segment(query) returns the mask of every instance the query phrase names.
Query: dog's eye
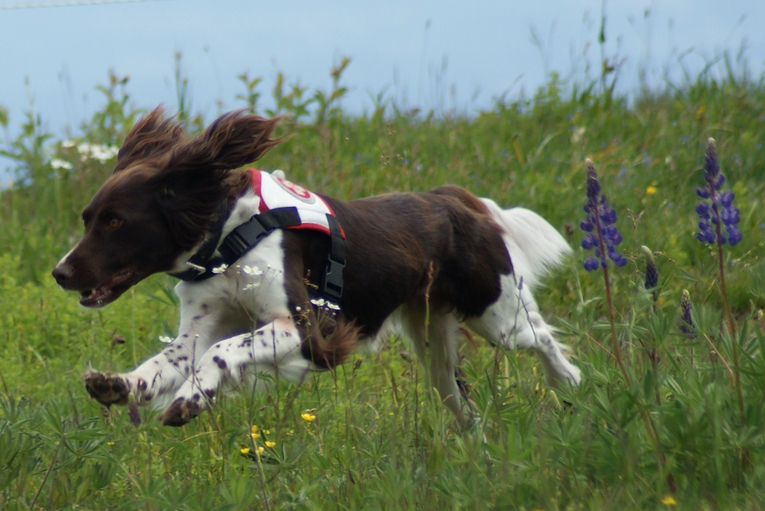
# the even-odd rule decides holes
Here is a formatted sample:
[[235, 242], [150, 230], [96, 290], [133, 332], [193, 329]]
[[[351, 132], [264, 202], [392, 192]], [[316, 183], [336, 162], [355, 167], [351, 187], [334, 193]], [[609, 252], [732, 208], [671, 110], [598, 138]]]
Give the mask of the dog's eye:
[[123, 221], [115, 217], [114, 217], [109, 220], [108, 224], [108, 228], [114, 230], [120, 227]]

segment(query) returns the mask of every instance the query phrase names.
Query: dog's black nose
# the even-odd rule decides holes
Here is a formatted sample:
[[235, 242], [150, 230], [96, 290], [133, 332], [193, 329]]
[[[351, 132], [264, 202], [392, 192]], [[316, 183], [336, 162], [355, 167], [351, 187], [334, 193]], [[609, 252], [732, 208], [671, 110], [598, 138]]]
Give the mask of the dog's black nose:
[[52, 275], [55, 279], [58, 284], [63, 287], [72, 277], [73, 273], [71, 266], [64, 264], [60, 264], [52, 270]]

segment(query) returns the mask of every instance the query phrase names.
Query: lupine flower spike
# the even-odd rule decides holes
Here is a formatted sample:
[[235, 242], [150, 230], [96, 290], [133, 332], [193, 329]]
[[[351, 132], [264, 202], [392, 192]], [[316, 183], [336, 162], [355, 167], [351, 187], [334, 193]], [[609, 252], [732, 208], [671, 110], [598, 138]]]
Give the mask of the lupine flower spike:
[[[727, 330], [735, 338], [731, 344], [734, 367], [739, 367], [738, 343], [735, 339], [736, 331], [736, 324], [732, 314], [726, 290], [723, 254], [722, 247], [726, 242], [732, 246], [736, 245], [743, 237], [737, 227], [740, 215], [739, 209], [733, 205], [734, 194], [730, 190], [720, 191], [726, 181], [725, 177], [721, 172], [717, 159], [714, 139], [710, 138], [707, 143], [704, 167], [704, 179], [707, 183], [702, 187], [697, 189], [697, 194], [703, 201], [695, 208], [699, 218], [698, 226], [700, 231], [695, 234], [701, 242], [716, 245], [719, 269], [720, 289], [725, 309]], [[740, 372], [736, 371], [734, 375], [734, 385], [736, 391], [741, 424], [744, 429], [747, 423], [741, 383]], [[749, 450], [744, 448], [741, 455], [742, 468], [747, 469], [750, 463]], [[727, 235], [727, 239], [722, 228], [724, 224]]]
[[644, 254], [646, 258], [644, 289], [649, 290], [655, 288], [658, 284], [658, 280], [659, 276], [657, 267], [656, 266], [652, 251], [646, 246], [642, 246], [641, 250]]
[[621, 356], [621, 352], [616, 333], [614, 312], [609, 281], [607, 256], [618, 267], [622, 267], [627, 263], [627, 259], [616, 251], [615, 247], [621, 242], [622, 238], [615, 225], [616, 219], [616, 214], [614, 210], [608, 203], [605, 196], [601, 192], [601, 188], [593, 162], [588, 158], [586, 162], [586, 186], [587, 202], [583, 208], [587, 218], [579, 225], [586, 234], [581, 244], [582, 248], [586, 250], [594, 249], [594, 257], [587, 258], [584, 262], [584, 268], [588, 271], [593, 271], [601, 268], [603, 272], [607, 304], [611, 329], [613, 348], [613, 354], [622, 372], [626, 382], [630, 384], [630, 378]]
[[689, 292], [685, 288], [682, 292], [681, 305], [680, 303], [681, 309], [680, 330], [685, 336], [691, 339], [697, 337], [697, 331], [692, 316], [692, 305]]
[[647, 291], [651, 291], [654, 303], [658, 302], [658, 291], [656, 288], [658, 284], [659, 275], [652, 252], [647, 246], [642, 246], [641, 249], [646, 258], [644, 287]]
[[[710, 138], [707, 143], [707, 148], [704, 167], [704, 177], [706, 184], [702, 187], [697, 189], [697, 194], [703, 201], [695, 208], [699, 218], [698, 226], [699, 230], [695, 235], [701, 242], [713, 244], [717, 242], [721, 244], [729, 243], [732, 247], [742, 240], [742, 236], [737, 227], [740, 219], [739, 209], [733, 205], [734, 194], [731, 190], [720, 191], [726, 180], [725, 176], [721, 172], [717, 161], [715, 143], [714, 139]], [[727, 237], [721, 230], [723, 224], [727, 232]]]
[[580, 224], [581, 229], [587, 233], [581, 245], [584, 250], [594, 249], [594, 257], [587, 258], [584, 262], [584, 268], [588, 271], [593, 271], [601, 267], [605, 268], [607, 264], [607, 257], [618, 267], [622, 267], [627, 264], [627, 259], [616, 251], [615, 247], [621, 243], [622, 237], [615, 225], [616, 219], [616, 212], [608, 203], [606, 198], [601, 192], [600, 184], [592, 160], [586, 159], [587, 173], [587, 202], [583, 209], [587, 216]]
[[[621, 354], [621, 349], [616, 330], [616, 323], [609, 279], [608, 258], [617, 267], [624, 267], [628, 261], [624, 256], [616, 251], [616, 247], [621, 243], [622, 237], [616, 227], [616, 214], [614, 209], [609, 205], [605, 196], [601, 192], [601, 188], [593, 162], [588, 158], [586, 162], [586, 186], [587, 202], [583, 208], [587, 218], [579, 225], [586, 234], [581, 246], [585, 250], [594, 249], [594, 257], [588, 257], [584, 262], [584, 268], [588, 271], [602, 269], [612, 342], [612, 354], [628, 386], [632, 386], [632, 381]], [[664, 459], [661, 453], [661, 448], [651, 417], [645, 409], [641, 409], [641, 415], [647, 432], [660, 452], [660, 460]], [[654, 287], [659, 276], [656, 271], [651, 278], [654, 282], [647, 282], [646, 287]], [[674, 489], [672, 474], [668, 472], [667, 477], [670, 489]]]

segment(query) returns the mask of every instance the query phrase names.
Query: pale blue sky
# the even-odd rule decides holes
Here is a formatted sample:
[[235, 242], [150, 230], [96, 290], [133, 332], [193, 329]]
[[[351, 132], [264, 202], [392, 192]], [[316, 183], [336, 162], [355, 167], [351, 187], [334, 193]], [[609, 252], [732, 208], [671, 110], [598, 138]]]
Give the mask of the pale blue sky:
[[[194, 109], [211, 119], [222, 102], [224, 110], [242, 106], [234, 97], [244, 90], [235, 77], [243, 72], [264, 78], [260, 88], [266, 106], [277, 71], [310, 87], [330, 88], [329, 69], [345, 55], [353, 59], [342, 81], [351, 91], [343, 106], [354, 113], [372, 109], [370, 95], [383, 91], [404, 106], [473, 112], [490, 107], [493, 98], [503, 94], [514, 98], [523, 90], [528, 95], [543, 83], [550, 70], [584, 79], [587, 62], [592, 65], [591, 76], [597, 75], [600, 55], [597, 39], [603, 0], [467, 1], [438, 0], [369, 2], [342, 0], [282, 1], [206, 0], [174, 0], [42, 8], [4, 9], [36, 2], [0, 0], [0, 104], [9, 109], [13, 135], [32, 96], [36, 110], [51, 131], [61, 135], [104, 103], [93, 87], [106, 82], [108, 70], [131, 77], [128, 90], [136, 107], [150, 108], [160, 103], [175, 108], [174, 54], [181, 51]], [[674, 80], [681, 81], [681, 62], [694, 74], [727, 49], [734, 57], [744, 40], [750, 72], [761, 77], [765, 60], [765, 2], [758, 0], [712, 0], [612, 1], [606, 2], [607, 28], [606, 54], [625, 57], [620, 83], [622, 90], [636, 90], [639, 70], [646, 69], [649, 85], [660, 85], [667, 69]], [[532, 31], [538, 35], [542, 48], [533, 42]]]

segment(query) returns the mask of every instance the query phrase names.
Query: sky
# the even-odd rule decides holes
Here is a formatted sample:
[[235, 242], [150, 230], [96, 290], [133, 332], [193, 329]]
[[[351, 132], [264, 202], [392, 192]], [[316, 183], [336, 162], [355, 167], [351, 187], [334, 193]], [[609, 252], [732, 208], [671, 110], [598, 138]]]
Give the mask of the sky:
[[[262, 107], [268, 107], [275, 76], [281, 71], [289, 82], [327, 91], [331, 88], [330, 69], [345, 57], [352, 59], [340, 82], [350, 90], [342, 105], [346, 111], [359, 114], [373, 110], [375, 97], [393, 100], [401, 107], [469, 114], [490, 108], [497, 97], [528, 97], [554, 73], [583, 82], [598, 75], [602, 53], [620, 66], [618, 88], [626, 94], [638, 90], [641, 83], [656, 88], [670, 82], [682, 86], [684, 73], [695, 76], [709, 64], [714, 75], [726, 72], [718, 57], [728, 51], [738, 72], [745, 68], [736, 59], [742, 49], [750, 74], [759, 79], [765, 66], [765, 2], [761, 0], [652, 0], [537, 0], [532, 2], [511, 0], [387, 0], [383, 2], [339, 0], [284, 0], [277, 2], [233, 0], [168, 0], [117, 2], [111, 0], [55, 1], [0, 0], [0, 105], [8, 110], [10, 121], [0, 143], [16, 136], [24, 115], [30, 108], [41, 118], [47, 130], [63, 138], [105, 104], [96, 86], [107, 82], [110, 69], [119, 76], [129, 76], [127, 90], [132, 106], [149, 109], [162, 103], [171, 111], [177, 108], [175, 54], [181, 54], [180, 72], [188, 79], [192, 109], [209, 121], [222, 111], [245, 106], [235, 96], [245, 91], [237, 76], [261, 77]], [[604, 46], [597, 43], [603, 13], [606, 18]], [[40, 5], [69, 4], [64, 6], [34, 7]]]

